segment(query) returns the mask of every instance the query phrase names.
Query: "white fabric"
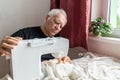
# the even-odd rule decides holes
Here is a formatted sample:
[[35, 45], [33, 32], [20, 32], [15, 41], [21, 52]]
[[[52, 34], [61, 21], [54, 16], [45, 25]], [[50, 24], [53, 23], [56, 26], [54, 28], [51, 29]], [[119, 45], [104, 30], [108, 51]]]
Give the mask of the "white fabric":
[[[120, 80], [120, 62], [115, 61], [115, 59], [110, 57], [99, 57], [88, 55], [84, 55], [84, 57], [72, 60], [73, 62], [74, 63], [69, 63], [69, 62], [56, 64], [55, 61], [51, 60], [42, 62], [42, 73], [40, 74], [41, 76], [41, 80]], [[5, 79], [0, 79], [1, 80], [10, 80], [12, 79], [3, 78]]]
[[120, 64], [114, 61], [113, 60], [112, 58], [108, 57], [99, 57], [92, 59], [93, 60], [88, 63], [88, 72], [90, 76], [98, 80], [120, 80]]
[[[70, 63], [67, 63], [63, 64], [63, 63], [58, 64], [54, 64], [50, 63], [52, 64], [46, 64], [48, 63], [44, 62], [42, 64], [42, 71], [44, 75], [43, 79], [42, 77], [43, 80], [47, 78], [47, 77], [50, 78], [51, 76], [51, 79], [56, 77], [57, 78], [61, 80], [70, 80], [69, 77], [70, 73], [73, 71], [74, 65]], [[54, 78], [53, 80], [55, 80]], [[57, 80], [57, 79], [56, 78], [56, 80]]]

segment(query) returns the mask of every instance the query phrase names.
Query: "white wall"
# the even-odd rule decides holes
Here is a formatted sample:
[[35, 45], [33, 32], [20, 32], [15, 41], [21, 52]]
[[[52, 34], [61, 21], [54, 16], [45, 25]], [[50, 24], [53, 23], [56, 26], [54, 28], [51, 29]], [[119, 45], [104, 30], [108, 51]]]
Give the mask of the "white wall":
[[120, 39], [119, 38], [115, 38], [103, 37], [89, 37], [88, 42], [89, 40], [88, 44], [88, 48], [90, 52], [92, 52], [96, 53], [100, 55], [110, 56], [115, 57], [120, 59]]
[[[37, 26], [42, 24], [45, 18], [45, 17], [49, 10], [50, 6], [50, 0], [0, 0], [0, 41], [5, 35], [9, 35], [13, 33], [17, 30], [24, 27]], [[8, 60], [7, 62], [4, 57], [0, 57], [0, 77], [1, 77], [7, 73], [9, 72]]]
[[105, 18], [103, 19], [107, 21], [107, 19], [109, 16], [107, 15], [109, 14], [108, 11], [109, 13], [108, 8], [109, 3], [108, 5], [108, 0], [101, 0], [102, 2], [102, 6], [101, 4], [102, 8], [102, 11], [101, 9], [102, 15], [103, 18]]
[[93, 20], [98, 17], [102, 15], [101, 12], [102, 7], [101, 6], [101, 0], [92, 0], [92, 4], [91, 15], [91, 20]]
[[91, 11], [92, 9], [91, 14], [91, 20], [94, 20], [98, 17], [103, 17], [106, 21], [107, 19], [107, 14], [108, 14], [107, 10], [108, 4], [107, 5], [108, 0], [92, 0], [92, 7]]
[[35, 26], [42, 24], [44, 20], [46, 14], [49, 10], [50, 6], [50, 0], [0, 0], [0, 41], [5, 35], [9, 35], [11, 34], [17, 30], [24, 27]]

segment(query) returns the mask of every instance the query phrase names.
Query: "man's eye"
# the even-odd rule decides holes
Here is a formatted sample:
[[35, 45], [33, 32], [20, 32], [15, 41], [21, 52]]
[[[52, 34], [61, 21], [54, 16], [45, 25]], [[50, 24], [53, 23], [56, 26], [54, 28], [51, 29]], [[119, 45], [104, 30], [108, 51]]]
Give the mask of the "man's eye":
[[60, 26], [61, 29], [64, 27]]
[[55, 24], [58, 24], [59, 26], [60, 23], [56, 21], [55, 20]]
[[56, 24], [60, 24], [58, 21], [54, 20], [55, 25]]

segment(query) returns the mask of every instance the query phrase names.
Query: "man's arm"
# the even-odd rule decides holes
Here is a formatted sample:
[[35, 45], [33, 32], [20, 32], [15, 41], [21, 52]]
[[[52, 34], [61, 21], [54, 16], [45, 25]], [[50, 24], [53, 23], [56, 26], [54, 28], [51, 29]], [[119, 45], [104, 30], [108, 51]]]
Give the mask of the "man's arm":
[[0, 44], [0, 56], [6, 55], [10, 55], [10, 50], [14, 48], [14, 46], [18, 45], [19, 41], [23, 39], [21, 37], [17, 37], [5, 36], [2, 40]]

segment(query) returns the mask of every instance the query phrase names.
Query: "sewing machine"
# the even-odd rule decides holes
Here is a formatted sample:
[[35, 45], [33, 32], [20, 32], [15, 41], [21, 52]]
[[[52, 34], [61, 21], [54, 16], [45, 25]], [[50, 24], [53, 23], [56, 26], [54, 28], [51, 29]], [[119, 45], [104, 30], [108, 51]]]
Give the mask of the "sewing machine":
[[46, 38], [40, 39], [24, 40], [20, 41], [20, 42], [12, 51], [11, 57], [12, 63], [12, 70], [13, 80], [40, 80], [41, 70], [41, 55], [45, 54], [52, 53], [52, 54], [55, 58], [59, 58], [67, 55], [68, 53], [69, 43], [68, 39], [67, 39], [60, 37], [54, 37], [52, 38]]

